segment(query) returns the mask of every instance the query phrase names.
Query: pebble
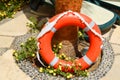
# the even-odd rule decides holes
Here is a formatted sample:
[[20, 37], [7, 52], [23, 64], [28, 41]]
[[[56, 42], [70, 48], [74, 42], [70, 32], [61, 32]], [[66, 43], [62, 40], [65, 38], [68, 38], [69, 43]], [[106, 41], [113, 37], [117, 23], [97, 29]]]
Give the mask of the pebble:
[[[111, 68], [114, 61], [114, 53], [112, 48], [108, 40], [106, 38], [103, 43], [103, 47], [102, 56], [101, 62], [96, 70], [92, 71], [88, 77], [84, 77], [78, 76], [80, 77], [75, 77], [69, 80], [98, 80], [104, 76], [105, 76], [105, 75]], [[60, 76], [54, 76], [44, 73], [40, 73], [38, 69], [32, 66], [32, 63], [26, 60], [18, 62], [17, 63], [21, 70], [23, 70], [26, 74], [30, 76], [32, 80], [66, 80], [64, 77]], [[32, 36], [37, 36], [38, 32], [37, 34], [33, 34], [27, 33], [29, 34], [26, 34], [22, 36], [17, 37], [14, 42], [12, 46], [12, 48], [16, 49], [20, 49], [19, 45], [21, 42], [25, 42], [26, 40], [27, 39]]]
[[20, 47], [20, 44], [26, 42], [28, 38], [32, 37], [36, 37], [38, 35], [37, 31], [36, 33], [32, 33], [28, 32], [27, 34], [19, 36], [16, 37], [13, 42], [11, 46], [12, 49], [18, 50], [22, 49]]

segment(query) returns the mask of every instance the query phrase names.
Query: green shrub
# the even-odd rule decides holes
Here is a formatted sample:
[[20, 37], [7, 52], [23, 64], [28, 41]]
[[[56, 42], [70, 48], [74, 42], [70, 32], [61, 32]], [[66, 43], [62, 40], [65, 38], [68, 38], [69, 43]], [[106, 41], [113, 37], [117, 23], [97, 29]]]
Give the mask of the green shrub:
[[29, 0], [0, 0], [0, 21], [3, 19], [9, 17], [7, 18], [12, 18], [17, 11], [21, 10], [22, 6], [26, 4], [27, 3], [29, 3]]
[[12, 55], [14, 55], [16, 60], [18, 61], [28, 59], [30, 60], [36, 56], [37, 47], [36, 44], [37, 46], [37, 41], [34, 37], [30, 37], [30, 39], [29, 37], [25, 43], [22, 43], [20, 44], [21, 50], [17, 50], [13, 52], [15, 53]]
[[[50, 66], [46, 67], [39, 67], [39, 72], [44, 73], [42, 72], [47, 73], [54, 76], [60, 75], [66, 78], [72, 78], [76, 76], [81, 76], [86, 77], [90, 74], [89, 73], [87, 70], [83, 71], [81, 69], [81, 65], [77, 64], [73, 64], [75, 65], [71, 67], [74, 71], [73, 73], [68, 72], [67, 69], [68, 71], [68, 66], [65, 66], [66, 70], [66, 72], [64, 72], [63, 73], [62, 68], [61, 63], [57, 69], [54, 69], [54, 68]], [[21, 50], [16, 50], [13, 54], [16, 60], [19, 61], [24, 60], [26, 59], [31, 61], [32, 59], [36, 58], [36, 54], [35, 54], [37, 50], [37, 41], [34, 37], [30, 37], [30, 39], [29, 37], [25, 43], [21, 43], [20, 46], [21, 46]], [[62, 54], [58, 54], [60, 48], [62, 48], [62, 44], [60, 43], [56, 45], [53, 45], [52, 50], [53, 48], [53, 51], [57, 57], [58, 57], [63, 60], [71, 61], [74, 60], [68, 57], [63, 53]], [[78, 66], [79, 67], [77, 70], [75, 66]]]

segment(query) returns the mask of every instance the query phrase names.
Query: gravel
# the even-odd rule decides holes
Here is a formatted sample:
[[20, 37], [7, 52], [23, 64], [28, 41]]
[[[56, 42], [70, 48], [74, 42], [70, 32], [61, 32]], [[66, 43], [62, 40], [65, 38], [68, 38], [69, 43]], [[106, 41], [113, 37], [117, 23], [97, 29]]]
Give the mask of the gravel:
[[20, 47], [20, 44], [26, 42], [28, 38], [32, 37], [36, 37], [38, 35], [37, 31], [36, 33], [32, 33], [28, 32], [27, 34], [19, 36], [16, 37], [13, 42], [11, 46], [12, 49], [18, 50], [22, 49]]
[[[79, 76], [81, 77], [76, 77], [69, 80], [98, 80], [104, 76], [106, 75], [106, 74], [111, 68], [114, 61], [114, 53], [110, 43], [109, 44], [109, 40], [108, 42], [106, 38], [103, 43], [103, 48], [101, 61], [97, 69], [91, 72], [90, 73], [88, 77], [83, 77]], [[30, 76], [32, 80], [67, 80], [63, 77], [59, 76], [54, 76], [44, 73], [39, 73], [38, 69], [36, 67], [32, 66], [32, 63], [26, 60], [18, 62], [17, 63], [21, 70], [23, 70], [26, 74]], [[32, 36], [37, 36], [38, 33], [34, 34], [29, 33], [18, 37], [14, 40], [14, 42], [11, 47], [15, 49], [20, 49], [19, 45], [21, 42], [25, 42], [26, 40], [27, 39]]]

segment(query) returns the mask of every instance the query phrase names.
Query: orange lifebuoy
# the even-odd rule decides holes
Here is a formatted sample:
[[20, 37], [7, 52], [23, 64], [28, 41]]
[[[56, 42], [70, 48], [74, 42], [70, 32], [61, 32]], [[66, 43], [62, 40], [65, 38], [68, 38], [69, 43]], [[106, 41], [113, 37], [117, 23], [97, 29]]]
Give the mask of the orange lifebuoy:
[[[65, 67], [67, 66], [69, 67], [69, 71], [72, 71], [71, 67], [73, 64], [73, 62], [69, 61], [62, 60], [57, 57], [56, 57], [51, 48], [51, 40], [55, 32], [59, 29], [63, 27], [74, 26], [78, 26], [82, 29], [88, 34], [90, 42], [90, 45], [88, 50], [86, 54], [86, 55], [81, 58], [77, 59], [74, 60], [74, 63], [79, 64], [81, 64], [81, 70], [83, 70], [87, 68], [93, 63], [95, 62], [97, 58], [100, 54], [101, 52], [101, 48], [102, 42], [101, 38], [94, 33], [94, 31], [98, 33], [98, 34], [102, 34], [101, 33], [98, 26], [87, 16], [83, 14], [78, 13], [70, 11], [69, 13], [69, 11], [65, 14], [62, 13], [55, 16], [50, 19], [45, 25], [43, 29], [46, 28], [52, 27], [45, 33], [44, 32], [46, 30], [43, 30], [43, 34], [44, 35], [40, 36], [38, 34], [38, 46], [41, 57], [43, 58], [45, 62], [51, 66], [55, 67], [53, 68], [58, 68], [59, 64], [61, 64], [63, 72], [64, 70], [65, 72]], [[88, 23], [87, 27], [85, 23], [86, 22]], [[88, 27], [89, 25], [89, 29]], [[64, 15], [61, 15], [62, 14]], [[81, 17], [83, 18], [80, 18]], [[82, 20], [83, 19], [85, 20]]]

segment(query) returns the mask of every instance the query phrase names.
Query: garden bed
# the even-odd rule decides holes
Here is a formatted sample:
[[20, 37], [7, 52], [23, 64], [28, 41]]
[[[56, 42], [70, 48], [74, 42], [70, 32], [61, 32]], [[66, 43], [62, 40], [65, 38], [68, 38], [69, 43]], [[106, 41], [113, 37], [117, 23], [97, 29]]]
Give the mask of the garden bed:
[[[112, 48], [109, 42], [105, 39], [105, 41], [103, 43], [103, 48], [100, 62], [97, 68], [92, 71], [90, 71], [88, 76], [86, 77], [78, 76], [80, 77], [74, 77], [70, 79], [72, 80], [80, 79], [87, 80], [97, 80], [101, 78], [111, 69], [114, 59], [114, 53]], [[28, 60], [23, 60], [21, 61], [16, 61], [16, 62], [20, 68], [22, 70], [28, 75], [30, 76], [32, 80], [40, 80], [38, 79], [45, 80], [65, 80], [67, 79], [59, 75], [55, 76], [48, 74], [39, 72], [39, 68], [38, 67], [37, 68], [35, 64]], [[37, 33], [27, 33], [27, 34], [20, 36], [16, 37], [16, 39], [12, 42], [14, 42], [11, 47], [16, 50], [20, 50], [20, 44], [27, 41], [28, 38], [33, 37], [35, 37], [39, 34]]]

